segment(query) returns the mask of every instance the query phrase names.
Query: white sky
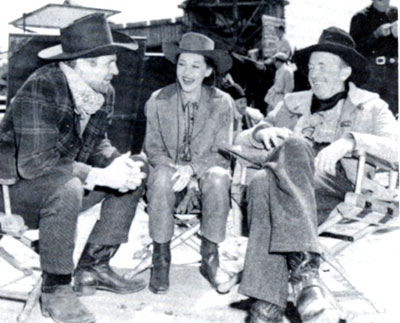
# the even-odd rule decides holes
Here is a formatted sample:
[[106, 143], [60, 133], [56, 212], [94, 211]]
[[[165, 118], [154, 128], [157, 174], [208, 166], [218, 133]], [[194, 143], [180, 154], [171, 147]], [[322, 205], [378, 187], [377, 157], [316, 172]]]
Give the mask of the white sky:
[[[178, 17], [183, 15], [183, 11], [177, 7], [184, 0], [96, 0], [77, 0], [74, 2], [82, 6], [118, 10], [122, 12], [113, 16], [109, 20], [118, 23], [125, 23], [156, 19], [173, 18]], [[0, 12], [0, 51], [5, 50], [8, 46], [8, 36], [9, 32], [18, 33], [23, 30], [14, 28], [7, 23], [22, 17], [23, 13], [28, 13], [50, 3], [58, 4], [62, 4], [65, 0], [9, 0], [3, 2]]]
[[[287, 35], [291, 43], [299, 48], [309, 45], [316, 42], [323, 29], [334, 25], [342, 28], [348, 30], [351, 18], [354, 13], [369, 5], [372, 0], [289, 0], [290, 4], [286, 7]], [[76, 0], [77, 3], [84, 6], [118, 10], [122, 12], [121, 13], [111, 17], [110, 20], [119, 23], [124, 23], [155, 19], [174, 18], [183, 15], [183, 11], [177, 7], [184, 0], [113, 0], [109, 1], [103, 0]], [[61, 4], [64, 0], [8, 0], [3, 5], [0, 11], [0, 51], [6, 50], [8, 43], [8, 34], [11, 32], [23, 32], [19, 29], [15, 29], [8, 25], [9, 22], [21, 17], [23, 13], [27, 13], [37, 9], [49, 3]], [[392, 0], [390, 4], [399, 6], [400, 0]]]

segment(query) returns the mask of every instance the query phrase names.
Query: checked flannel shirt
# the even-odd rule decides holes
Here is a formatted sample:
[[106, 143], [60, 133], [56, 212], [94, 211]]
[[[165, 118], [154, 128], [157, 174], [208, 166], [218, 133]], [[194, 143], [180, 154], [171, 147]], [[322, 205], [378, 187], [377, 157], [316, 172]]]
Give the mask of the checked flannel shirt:
[[114, 91], [112, 86], [105, 96], [105, 102], [99, 111], [92, 115], [82, 136], [80, 131], [79, 115], [75, 113], [74, 102], [65, 76], [59, 67], [58, 63], [52, 63], [44, 66], [35, 71], [26, 81], [12, 100], [0, 125], [0, 178], [11, 184], [19, 179], [32, 179], [57, 171], [70, 173], [80, 178], [84, 182], [92, 166], [105, 167], [120, 154], [111, 144], [106, 137], [106, 131], [110, 123], [110, 118], [113, 112], [114, 98]]

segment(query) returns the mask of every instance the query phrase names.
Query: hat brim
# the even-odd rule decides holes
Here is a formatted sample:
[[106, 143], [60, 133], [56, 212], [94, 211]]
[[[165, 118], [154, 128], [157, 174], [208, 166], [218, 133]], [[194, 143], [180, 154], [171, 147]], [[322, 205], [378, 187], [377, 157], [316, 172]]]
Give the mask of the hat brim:
[[83, 51], [76, 52], [72, 53], [67, 53], [62, 50], [61, 44], [56, 45], [42, 50], [38, 53], [38, 57], [42, 59], [49, 60], [65, 60], [81, 58], [95, 57], [99, 56], [115, 54], [122, 50], [129, 50], [134, 51], [138, 49], [138, 45], [135, 41], [131, 43], [113, 43], [97, 47]]
[[308, 76], [308, 67], [309, 59], [312, 53], [318, 51], [324, 52], [328, 52], [336, 55], [342, 58], [352, 69], [352, 73], [350, 79], [352, 81], [358, 85], [365, 83], [369, 77], [368, 60], [354, 49], [344, 46], [337, 44], [324, 43], [310, 46], [300, 50], [296, 51], [293, 57], [293, 60], [296, 64], [299, 70]]
[[204, 51], [198, 50], [194, 51], [190, 50], [186, 50], [179, 48], [176, 44], [172, 43], [162, 43], [162, 50], [165, 56], [168, 60], [174, 64], [176, 64], [177, 56], [182, 53], [193, 53], [202, 55], [211, 59], [214, 63], [219, 74], [222, 74], [228, 71], [232, 66], [232, 57], [225, 51], [220, 49], [208, 50], [202, 50]]

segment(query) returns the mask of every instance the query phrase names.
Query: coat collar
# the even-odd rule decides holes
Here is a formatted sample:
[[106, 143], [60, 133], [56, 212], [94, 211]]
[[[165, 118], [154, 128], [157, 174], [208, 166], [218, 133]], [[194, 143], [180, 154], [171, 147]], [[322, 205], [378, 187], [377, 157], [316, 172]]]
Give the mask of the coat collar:
[[[286, 95], [284, 100], [287, 107], [290, 112], [301, 115], [309, 113], [311, 105], [312, 97], [313, 93], [310, 89], [309, 91], [296, 92]], [[350, 81], [349, 86], [348, 98], [345, 100], [350, 104], [362, 109], [363, 105], [372, 100], [379, 98], [379, 95], [359, 88]]]

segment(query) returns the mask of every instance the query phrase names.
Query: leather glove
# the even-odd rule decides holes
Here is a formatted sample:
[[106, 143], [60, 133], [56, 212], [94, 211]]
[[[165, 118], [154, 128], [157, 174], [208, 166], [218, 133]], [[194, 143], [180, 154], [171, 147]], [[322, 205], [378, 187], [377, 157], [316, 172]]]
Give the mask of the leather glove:
[[398, 38], [398, 22], [396, 21], [391, 24], [391, 29], [392, 35], [396, 38]]
[[389, 36], [391, 33], [391, 26], [393, 26], [389, 23], [384, 23], [386, 24], [383, 24], [376, 29], [373, 34], [374, 34], [375, 38], [380, 38]]

